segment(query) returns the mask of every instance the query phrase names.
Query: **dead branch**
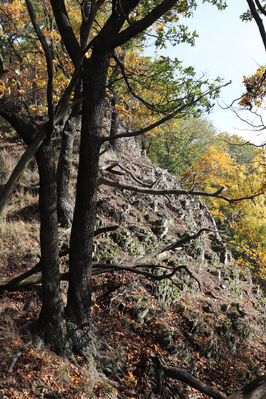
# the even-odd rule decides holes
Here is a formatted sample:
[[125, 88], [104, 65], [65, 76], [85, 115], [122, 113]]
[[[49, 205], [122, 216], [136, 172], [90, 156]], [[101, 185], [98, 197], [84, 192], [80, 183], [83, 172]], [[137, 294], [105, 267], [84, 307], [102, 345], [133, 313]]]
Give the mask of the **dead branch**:
[[[175, 284], [172, 278], [178, 271], [182, 269], [186, 270], [191, 277], [196, 280], [201, 290], [201, 285], [199, 281], [185, 265], [181, 265], [177, 266], [173, 269], [168, 268], [158, 264], [140, 263], [132, 265], [112, 264], [92, 264], [92, 276], [100, 275], [100, 274], [113, 272], [116, 271], [126, 271], [140, 275], [141, 275], [154, 281], [161, 281], [167, 279], [169, 279]], [[38, 271], [40, 270], [39, 262], [34, 268], [21, 275], [14, 278], [4, 278], [0, 279], [0, 293], [3, 293], [5, 291], [15, 291], [19, 288], [24, 287], [28, 287], [42, 282], [42, 273]], [[140, 270], [140, 268], [155, 269], [169, 269], [172, 271], [169, 273], [164, 273], [160, 275], [156, 275], [144, 270]], [[60, 280], [68, 281], [68, 271], [63, 273], [59, 273]]]
[[226, 395], [220, 391], [213, 388], [200, 381], [193, 376], [187, 372], [181, 369], [174, 367], [166, 365], [163, 360], [161, 356], [157, 355], [155, 361], [157, 363], [157, 367], [163, 371], [164, 376], [176, 379], [181, 381], [185, 383], [203, 393], [208, 395], [214, 399], [226, 399]]
[[149, 183], [144, 182], [137, 178], [130, 170], [126, 168], [122, 165], [117, 162], [114, 163], [106, 168], [105, 170], [108, 172], [121, 175], [124, 175], [125, 173], [117, 171], [118, 170], [113, 170], [114, 167], [118, 167], [131, 176], [133, 180], [145, 187], [151, 188], [157, 183], [158, 179], [153, 182]]
[[32, 141], [20, 159], [12, 173], [8, 181], [3, 188], [0, 194], [0, 215], [8, 200], [15, 188], [17, 184], [25, 169], [33, 157], [40, 147], [47, 134], [47, 128], [46, 124], [44, 124]]
[[[148, 272], [139, 270], [140, 267], [151, 268], [162, 268], [162, 266], [147, 263], [151, 257], [152, 258], [164, 252], [180, 247], [192, 240], [197, 238], [204, 232], [216, 232], [218, 231], [205, 228], [199, 229], [199, 231], [192, 235], [186, 234], [180, 239], [164, 247], [158, 249], [147, 254], [137, 261], [129, 265], [109, 264], [111, 265], [103, 264], [92, 264], [92, 275], [98, 275], [104, 273], [116, 271], [127, 271], [143, 275], [148, 278], [159, 281], [166, 279], [171, 279], [181, 268], [185, 269], [192, 279], [193, 278], [198, 284], [201, 291], [201, 285], [199, 281], [185, 265], [181, 265], [174, 268], [171, 273], [165, 274], [158, 276]], [[16, 290], [17, 288], [30, 286], [41, 282], [41, 273], [38, 273], [41, 270], [41, 259], [32, 269], [16, 277], [6, 278], [0, 279], [0, 293], [4, 292], [5, 290], [12, 291]], [[95, 231], [95, 235], [112, 230], [116, 230], [119, 226], [115, 225], [108, 227], [102, 228]], [[64, 273], [60, 273], [60, 280], [68, 280], [68, 272]], [[60, 256], [68, 255], [69, 249], [60, 252]], [[36, 277], [32, 275], [37, 273]]]
[[[41, 271], [41, 261], [39, 261], [33, 268], [18, 276], [13, 278], [4, 279], [0, 279], [0, 293], [4, 290], [11, 290], [20, 286], [19, 283], [25, 280], [34, 274], [35, 274]], [[5, 283], [2, 287], [2, 282], [6, 282], [6, 286], [5, 288]]]
[[208, 192], [192, 190], [176, 189], [153, 189], [142, 187], [130, 185], [111, 180], [101, 175], [98, 180], [98, 187], [102, 184], [117, 188], [122, 190], [126, 190], [139, 193], [155, 195], [170, 195], [170, 194], [178, 196], [182, 195], [193, 196], [201, 196], [218, 198], [228, 202], [233, 203], [249, 199], [251, 200], [258, 196], [262, 195], [264, 193], [259, 191], [259, 193], [248, 196], [236, 198], [231, 199], [222, 195], [221, 194], [224, 189], [223, 186], [216, 191], [212, 193]]
[[18, 360], [21, 356], [23, 353], [24, 349], [30, 345], [31, 341], [29, 341], [20, 348], [19, 349], [12, 358], [10, 365], [8, 369], [8, 372], [11, 373]]

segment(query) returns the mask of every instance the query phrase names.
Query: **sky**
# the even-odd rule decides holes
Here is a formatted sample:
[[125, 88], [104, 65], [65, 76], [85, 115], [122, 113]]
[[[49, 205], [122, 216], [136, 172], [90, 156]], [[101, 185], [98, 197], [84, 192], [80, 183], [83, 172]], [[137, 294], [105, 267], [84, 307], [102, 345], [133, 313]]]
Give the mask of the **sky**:
[[[215, 78], [219, 76], [226, 82], [231, 80], [232, 84], [223, 89], [220, 96], [219, 102], [222, 106], [231, 104], [233, 100], [240, 97], [244, 90], [243, 82], [243, 75], [249, 76], [253, 74], [260, 65], [265, 65], [265, 50], [255, 21], [249, 22], [242, 22], [239, 17], [247, 9], [246, 0], [229, 0], [229, 5], [226, 10], [220, 11], [215, 7], [207, 3], [201, 4], [195, 12], [193, 17], [188, 19], [184, 19], [184, 23], [190, 27], [191, 31], [196, 30], [199, 35], [197, 39], [194, 48], [187, 44], [178, 45], [174, 47], [168, 46], [167, 50], [159, 52], [165, 55], [182, 60], [184, 65], [189, 65], [193, 66], [200, 76], [203, 71], [210, 78]], [[241, 122], [233, 112], [229, 110], [223, 110], [217, 103], [213, 111], [207, 118], [211, 120], [218, 131], [225, 131], [231, 134], [237, 134], [256, 144], [260, 144], [266, 140], [266, 132], [258, 133], [251, 132], [247, 124]]]

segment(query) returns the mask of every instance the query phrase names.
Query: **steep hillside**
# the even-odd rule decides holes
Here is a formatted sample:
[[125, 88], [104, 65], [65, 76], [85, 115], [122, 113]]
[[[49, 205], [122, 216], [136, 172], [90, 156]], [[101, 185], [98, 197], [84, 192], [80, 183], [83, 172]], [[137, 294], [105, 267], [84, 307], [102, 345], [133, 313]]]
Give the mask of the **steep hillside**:
[[[32, 338], [31, 334], [40, 306], [40, 285], [14, 292], [4, 292], [1, 301], [1, 328], [3, 333], [0, 341], [2, 349], [1, 361], [2, 369], [0, 397], [15, 398], [47, 397], [56, 398], [202, 398], [207, 396], [177, 380], [167, 378], [160, 367], [160, 362], [185, 370], [208, 385], [228, 394], [259, 375], [265, 374], [265, 344], [263, 340], [263, 327], [265, 322], [264, 299], [259, 286], [253, 284], [251, 275], [238, 269], [224, 242], [212, 216], [202, 199], [182, 195], [176, 196], [172, 194], [159, 195], [160, 190], [181, 189], [180, 181], [152, 164], [132, 140], [125, 147], [116, 152], [110, 149], [101, 155], [101, 173], [98, 202], [97, 228], [99, 233], [95, 238], [93, 284], [93, 303], [92, 314], [95, 338], [92, 348], [93, 357], [88, 361], [78, 356], [71, 363], [59, 358]], [[28, 257], [24, 257], [22, 269], [21, 259], [12, 254], [12, 239], [1, 243], [5, 253], [1, 277], [14, 276], [32, 267], [36, 261], [30, 257], [31, 247], [27, 249]], [[15, 214], [25, 224], [36, 223], [38, 217], [33, 202], [25, 210]], [[60, 234], [62, 248], [68, 248], [69, 231], [61, 229]], [[62, 256], [62, 272], [67, 271], [67, 256]], [[36, 241], [36, 227], [28, 234], [32, 242]], [[7, 215], [5, 221], [6, 227], [16, 219]], [[66, 290], [67, 282], [62, 281], [62, 291]], [[157, 190], [157, 195], [148, 194], [152, 190]], [[28, 246], [24, 242], [23, 251]]]

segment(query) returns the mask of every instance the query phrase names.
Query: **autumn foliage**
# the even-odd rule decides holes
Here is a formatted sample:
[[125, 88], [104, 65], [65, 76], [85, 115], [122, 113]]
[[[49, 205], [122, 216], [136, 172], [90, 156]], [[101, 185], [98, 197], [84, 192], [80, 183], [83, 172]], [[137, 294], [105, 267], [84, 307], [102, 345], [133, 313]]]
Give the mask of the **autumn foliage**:
[[[236, 258], [236, 262], [244, 271], [246, 268], [252, 269], [254, 277], [265, 278], [266, 250], [265, 246], [266, 230], [266, 222], [265, 195], [259, 195], [256, 199], [237, 202], [233, 204], [229, 204], [216, 199], [211, 199], [209, 203], [213, 213], [227, 233], [228, 244]], [[260, 193], [265, 192], [265, 150], [259, 149], [255, 150], [253, 159], [250, 164], [245, 163], [239, 164], [226, 152], [220, 150], [214, 146], [210, 146], [207, 153], [189, 170], [184, 173], [184, 176], [190, 176], [189, 183], [202, 187], [209, 191], [223, 187], [227, 195], [233, 198], [248, 196], [252, 193]]]
[[244, 76], [243, 80], [246, 90], [239, 103], [241, 106], [246, 107], [252, 108], [253, 105], [261, 107], [263, 103], [266, 93], [266, 70], [265, 66], [260, 66], [254, 75], [248, 77]]

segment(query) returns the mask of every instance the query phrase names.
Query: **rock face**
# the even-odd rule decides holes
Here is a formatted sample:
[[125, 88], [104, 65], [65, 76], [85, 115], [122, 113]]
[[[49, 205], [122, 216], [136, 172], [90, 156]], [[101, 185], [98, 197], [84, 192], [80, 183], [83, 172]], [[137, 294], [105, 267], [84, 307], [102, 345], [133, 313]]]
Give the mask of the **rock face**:
[[[219, 232], [214, 218], [204, 203], [198, 198], [192, 196], [156, 195], [148, 194], [149, 190], [157, 190], [182, 189], [181, 181], [167, 172], [152, 164], [148, 158], [141, 155], [140, 151], [131, 152], [131, 144], [130, 149], [126, 146], [119, 152], [109, 151], [102, 157], [102, 169], [104, 176], [116, 183], [133, 186], [132, 191], [115, 189], [106, 185], [101, 185], [99, 190], [98, 209], [98, 227], [105, 227], [113, 223], [119, 225], [119, 229], [107, 236], [97, 239], [94, 256], [94, 262], [117, 262], [119, 258], [130, 264], [146, 259], [150, 262], [160, 264], [167, 269], [182, 265], [193, 270], [194, 280], [184, 268], [177, 273], [179, 280], [174, 287], [171, 282], [157, 285], [158, 294], [162, 301], [167, 305], [176, 300], [178, 292], [198, 286], [197, 280], [201, 280], [202, 271], [208, 269], [214, 280], [220, 285], [221, 276], [230, 260], [230, 254]], [[186, 242], [182, 245], [171, 248], [171, 244], [183, 239], [188, 235], [195, 235], [201, 228], [206, 230], [194, 239]], [[143, 189], [144, 193], [136, 193], [136, 188]], [[147, 254], [152, 254], [149, 260]]]
[[[136, 380], [132, 397], [146, 398], [152, 386], [153, 375], [151, 356], [159, 349], [169, 361], [204, 379], [206, 383], [217, 380], [218, 388], [224, 391], [233, 386], [237, 388], [263, 371], [262, 327], [263, 299], [260, 293], [255, 294], [251, 276], [238, 269], [219, 231], [212, 215], [202, 199], [183, 195], [151, 195], [148, 190], [177, 189], [183, 188], [181, 181], [153, 164], [140, 150], [132, 151], [132, 142], [128, 144], [116, 152], [112, 150], [106, 151], [101, 158], [101, 175], [113, 182], [112, 187], [107, 184], [100, 185], [98, 200], [98, 228], [119, 225], [116, 231], [95, 237], [94, 262], [129, 266], [144, 265], [137, 270], [147, 273], [141, 274], [115, 272], [93, 279], [95, 300], [99, 305], [93, 309], [94, 323], [100, 325], [106, 341], [125, 363], [120, 370], [132, 370]], [[170, 278], [158, 280], [164, 274], [170, 274], [176, 267], [176, 274]], [[142, 361], [146, 373], [144, 382], [139, 365]], [[121, 382], [127, 379], [125, 371], [117, 375]], [[115, 377], [116, 372], [109, 369], [107, 375]], [[133, 189], [119, 188], [119, 183], [128, 186]], [[128, 353], [129, 341], [133, 346], [132, 353]], [[147, 360], [139, 360], [140, 355], [134, 355], [135, 351]], [[201, 235], [196, 233], [205, 228]], [[143, 192], [137, 192], [136, 186]], [[194, 235], [194, 239], [185, 239]]]

